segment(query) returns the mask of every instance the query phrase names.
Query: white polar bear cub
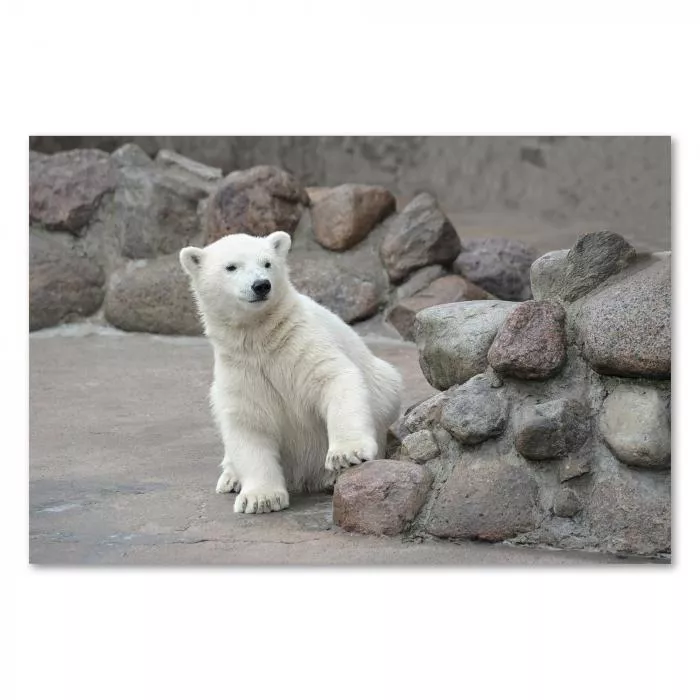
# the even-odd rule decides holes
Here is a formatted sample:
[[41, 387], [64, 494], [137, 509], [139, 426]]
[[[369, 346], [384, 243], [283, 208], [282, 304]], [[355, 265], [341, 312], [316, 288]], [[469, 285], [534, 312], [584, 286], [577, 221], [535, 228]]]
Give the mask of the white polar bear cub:
[[226, 236], [204, 248], [186, 247], [180, 253], [181, 264], [188, 273], [205, 330], [214, 348], [214, 379], [210, 394], [213, 413], [221, 433], [225, 451], [216, 491], [220, 493], [240, 490], [234, 504], [234, 513], [265, 513], [283, 509], [289, 506], [289, 491], [317, 491], [331, 484], [339, 469], [384, 456], [387, 429], [397, 419], [400, 408], [401, 376], [390, 364], [374, 356], [355, 332], [333, 313], [295, 290], [288, 278], [286, 259], [291, 243], [290, 235], [280, 231], [261, 238], [239, 233]]

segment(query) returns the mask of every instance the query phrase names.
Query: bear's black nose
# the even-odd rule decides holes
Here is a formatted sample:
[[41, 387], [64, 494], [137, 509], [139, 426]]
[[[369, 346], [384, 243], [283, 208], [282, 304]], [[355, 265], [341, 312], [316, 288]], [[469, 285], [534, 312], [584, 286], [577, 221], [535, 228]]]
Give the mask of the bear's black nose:
[[264, 297], [270, 292], [271, 288], [271, 284], [269, 280], [261, 279], [263, 280], [256, 280], [252, 285], [252, 289], [255, 294], [259, 297]]

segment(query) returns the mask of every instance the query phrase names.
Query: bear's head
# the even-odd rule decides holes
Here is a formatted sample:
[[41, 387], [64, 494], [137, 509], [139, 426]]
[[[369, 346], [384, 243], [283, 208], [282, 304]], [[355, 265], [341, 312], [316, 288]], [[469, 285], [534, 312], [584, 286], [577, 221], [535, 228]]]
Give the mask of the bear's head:
[[285, 232], [279, 231], [262, 238], [240, 233], [228, 235], [203, 248], [191, 247], [183, 248], [180, 253], [181, 265], [190, 277], [193, 289], [201, 312], [206, 320], [213, 320], [243, 322], [254, 319], [261, 313], [268, 313], [282, 300], [288, 297], [289, 285], [286, 258], [291, 245], [291, 236]]

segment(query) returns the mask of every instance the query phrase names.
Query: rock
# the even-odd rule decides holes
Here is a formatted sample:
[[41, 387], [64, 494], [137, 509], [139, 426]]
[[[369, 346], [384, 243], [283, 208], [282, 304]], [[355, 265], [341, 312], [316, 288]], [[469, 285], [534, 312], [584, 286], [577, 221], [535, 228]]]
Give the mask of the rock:
[[108, 322], [122, 330], [140, 332], [176, 335], [200, 335], [202, 330], [189, 282], [180, 265], [178, 254], [132, 264], [113, 276], [108, 289], [105, 302], [105, 315]]
[[442, 392], [435, 395], [422, 402], [407, 412], [404, 418], [403, 424], [408, 431], [415, 432], [426, 429], [430, 429], [439, 424], [442, 408], [450, 396], [451, 392]]
[[196, 176], [170, 172], [157, 167], [122, 167], [119, 172], [117, 187], [107, 221], [107, 228], [119, 243], [121, 253], [124, 257], [132, 259], [151, 258], [178, 251], [185, 246], [198, 243], [200, 236], [200, 222], [197, 205], [208, 195], [211, 188], [208, 182]]
[[347, 250], [363, 240], [376, 225], [396, 210], [396, 202], [394, 196], [386, 189], [381, 187], [350, 184], [346, 184], [332, 189], [314, 203], [312, 210], [312, 221], [316, 240], [327, 249], [338, 251]]
[[618, 470], [602, 475], [594, 485], [586, 506], [591, 528], [598, 541], [598, 547], [603, 550], [642, 555], [651, 555], [671, 551], [671, 497], [670, 480], [643, 479], [639, 476], [652, 476], [648, 474], [639, 474], [630, 470]]
[[501, 434], [504, 430], [508, 419], [508, 404], [499, 391], [491, 387], [490, 379], [485, 375], [477, 375], [462, 386], [452, 395], [442, 408], [441, 423], [444, 428], [459, 441], [468, 445], [474, 445]]
[[462, 250], [454, 263], [454, 268], [459, 274], [500, 299], [515, 301], [523, 301], [531, 298], [530, 281], [530, 267], [538, 256], [534, 249], [518, 241], [500, 237], [477, 238], [462, 242], [461, 246]]
[[671, 439], [670, 408], [668, 400], [654, 386], [630, 385], [620, 385], [613, 390], [605, 400], [599, 419], [600, 430], [603, 438], [613, 454], [622, 462], [631, 466], [653, 469], [665, 469], [671, 467]]
[[205, 210], [205, 244], [209, 244], [228, 234], [241, 232], [261, 236], [280, 230], [293, 235], [305, 208], [311, 204], [308, 195], [297, 179], [287, 172], [276, 167], [260, 165], [246, 170], [232, 172], [223, 179], [208, 201]]
[[375, 460], [341, 472], [336, 483], [333, 498], [333, 522], [346, 530], [375, 535], [398, 535], [410, 524], [421, 508], [426, 498], [432, 482], [432, 475], [425, 466], [403, 461]]
[[155, 163], [166, 169], [182, 174], [193, 175], [203, 180], [215, 183], [222, 178], [222, 173], [221, 169], [208, 166], [185, 157], [173, 151], [164, 149], [158, 152], [155, 159]]
[[403, 440], [402, 444], [406, 454], [413, 461], [420, 464], [439, 456], [440, 452], [436, 443], [430, 430], [424, 429], [406, 436]]
[[308, 197], [309, 197], [310, 203], [312, 207], [316, 204], [334, 189], [330, 187], [309, 187], [305, 189]]
[[388, 312], [387, 319], [406, 340], [413, 340], [413, 328], [416, 314], [423, 309], [442, 304], [464, 301], [489, 299], [490, 295], [471, 283], [456, 275], [450, 275], [436, 279], [421, 292], [397, 303]]
[[110, 156], [111, 160], [119, 167], [153, 167], [153, 162], [146, 152], [139, 146], [132, 143], [128, 143], [115, 150]]
[[576, 455], [567, 455], [560, 465], [559, 470], [559, 478], [562, 483], [566, 481], [583, 475], [589, 472], [591, 468], [589, 455], [585, 454], [580, 454]]
[[568, 488], [564, 488], [557, 492], [553, 504], [553, 512], [555, 516], [568, 518], [572, 517], [581, 510], [581, 503], [579, 498], [573, 490]]
[[654, 264], [586, 299], [576, 320], [577, 333], [583, 356], [598, 374], [667, 379], [671, 374], [671, 257]]
[[418, 349], [420, 366], [428, 382], [436, 388], [442, 390], [465, 382], [477, 374], [483, 373], [487, 367], [487, 353], [499, 328], [515, 305], [514, 303], [494, 300], [453, 303], [428, 308], [417, 313], [414, 325], [414, 335]]
[[299, 292], [306, 295], [335, 313], [347, 323], [352, 323], [370, 317], [378, 311], [382, 298], [382, 291], [377, 281], [373, 279], [366, 269], [353, 269], [349, 262], [330, 259], [322, 255], [309, 254], [299, 258], [290, 255], [289, 264], [290, 279]]
[[515, 447], [525, 458], [533, 460], [545, 460], [563, 457], [581, 447], [586, 441], [589, 435], [590, 426], [585, 407], [574, 399], [557, 399], [549, 402], [534, 405], [524, 410], [516, 424]]
[[65, 322], [92, 315], [100, 309], [104, 296], [105, 273], [98, 262], [80, 251], [73, 248], [70, 240], [64, 240], [64, 235], [30, 231], [29, 240], [29, 327], [30, 331], [52, 326]]
[[560, 371], [566, 360], [565, 311], [558, 303], [549, 301], [527, 301], [514, 308], [508, 316], [498, 332], [488, 352], [487, 359], [492, 368], [502, 375], [528, 380], [542, 380], [553, 376]]
[[50, 230], [64, 230], [78, 235], [90, 220], [104, 195], [114, 190], [117, 182], [116, 177], [117, 169], [107, 153], [94, 149], [79, 149], [60, 152], [50, 156], [30, 157], [29, 176], [29, 210], [30, 222], [37, 223]]
[[450, 265], [461, 251], [460, 241], [456, 231], [451, 223], [440, 209], [435, 198], [427, 193], [423, 193], [414, 198], [393, 220], [385, 236], [380, 249], [381, 258], [392, 282], [399, 282], [406, 278], [408, 274], [420, 268], [436, 264]]
[[456, 465], [438, 495], [426, 526], [427, 532], [436, 536], [485, 540], [494, 542], [504, 540], [535, 528], [538, 521], [537, 502], [538, 486], [526, 468], [512, 465], [495, 458], [469, 456], [461, 459]]
[[567, 264], [568, 249], [549, 252], [536, 259], [532, 264], [530, 271], [530, 279], [531, 291], [533, 299], [539, 301], [544, 299], [553, 298], [557, 296], [557, 290], [561, 288], [562, 281]]
[[407, 280], [396, 289], [396, 298], [398, 301], [415, 295], [423, 290], [435, 280], [447, 274], [444, 268], [439, 265], [432, 265], [421, 269], [409, 276]]
[[636, 250], [618, 234], [608, 231], [602, 231], [582, 234], [568, 253], [566, 265], [560, 286], [555, 286], [554, 293], [567, 302], [571, 302], [585, 295], [597, 287], [603, 282], [629, 265], [636, 257]]

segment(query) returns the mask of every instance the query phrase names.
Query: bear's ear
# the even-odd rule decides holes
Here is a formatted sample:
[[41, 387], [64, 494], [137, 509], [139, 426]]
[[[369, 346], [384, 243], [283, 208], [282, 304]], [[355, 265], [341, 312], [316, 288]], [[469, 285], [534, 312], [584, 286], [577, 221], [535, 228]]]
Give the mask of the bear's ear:
[[267, 235], [267, 240], [275, 251], [282, 256], [286, 256], [291, 246], [291, 237], [288, 233], [281, 231], [277, 231]]
[[182, 249], [179, 256], [181, 265], [187, 274], [194, 278], [197, 277], [200, 271], [204, 254], [204, 251], [200, 248], [190, 246]]

